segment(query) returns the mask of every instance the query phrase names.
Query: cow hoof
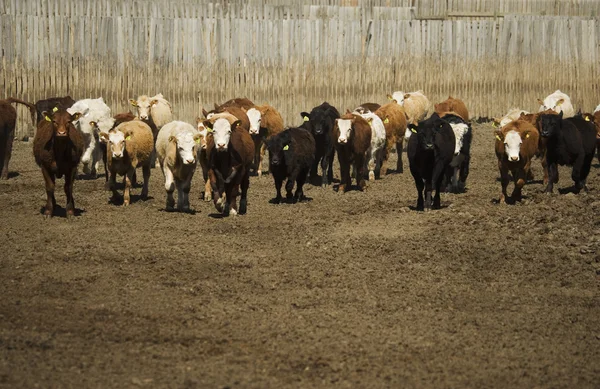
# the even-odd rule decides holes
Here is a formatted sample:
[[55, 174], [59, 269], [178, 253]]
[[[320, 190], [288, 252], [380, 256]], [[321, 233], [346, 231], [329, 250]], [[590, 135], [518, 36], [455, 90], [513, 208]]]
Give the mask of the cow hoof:
[[237, 216], [238, 212], [234, 209], [230, 209], [229, 214], [229, 216]]
[[260, 170], [258, 170], [257, 174], [258, 178], [261, 178], [262, 174], [262, 171]]
[[246, 214], [247, 210], [247, 200], [243, 199], [245, 200], [240, 200], [239, 210], [239, 214], [242, 215]]
[[124, 201], [122, 206], [125, 207], [129, 206], [130, 202], [127, 200]]
[[230, 205], [226, 203], [222, 208], [222, 212], [224, 216], [229, 216], [230, 214], [231, 208], [230, 210]]
[[373, 171], [369, 171], [369, 181], [375, 181], [375, 173]]
[[203, 198], [205, 202], [211, 201], [212, 197], [211, 199], [211, 194], [209, 193], [205, 193]]
[[276, 197], [274, 198], [270, 200], [269, 199], [269, 203], [274, 204], [279, 204], [281, 203], [281, 199], [280, 197]]
[[165, 207], [165, 211], [168, 212], [174, 212], [174, 210], [175, 210], [173, 206], [166, 205], [168, 206]]

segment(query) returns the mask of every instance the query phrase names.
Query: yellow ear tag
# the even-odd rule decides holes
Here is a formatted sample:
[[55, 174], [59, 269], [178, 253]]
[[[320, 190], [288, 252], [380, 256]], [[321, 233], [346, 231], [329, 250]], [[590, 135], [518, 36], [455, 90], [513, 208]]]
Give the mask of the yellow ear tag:
[[394, 99], [392, 97], [388, 96], [388, 100], [392, 101]]
[[57, 112], [58, 111], [58, 107], [54, 107], [52, 111], [55, 112]]
[[416, 130], [411, 128], [411, 132], [416, 133], [418, 132]]
[[304, 116], [303, 119], [304, 122], [308, 122], [309, 121], [309, 117], [308, 116]]
[[45, 120], [49, 122], [51, 122], [51, 119], [47, 116], [45, 116]]
[[201, 142], [201, 140], [200, 139], [196, 139], [195, 143], [196, 142], [198, 144], [202, 143]]
[[495, 129], [497, 126], [496, 122], [493, 122], [492, 125]]
[[207, 128], [207, 133], [209, 133], [213, 132], [213, 129], [211, 128]]
[[585, 118], [585, 121], [590, 121], [590, 119], [587, 115]]
[[287, 145], [283, 147], [284, 152], [285, 151], [289, 150], [289, 145]]
[[388, 124], [389, 122], [389, 118], [386, 118], [384, 121], [385, 124]]
[[495, 137], [498, 141], [502, 141], [500, 137], [497, 135]]
[[130, 140], [131, 138], [130, 134], [129, 136], [126, 137], [125, 140]]
[[529, 138], [530, 136], [530, 134], [528, 134], [527, 133], [526, 138]]

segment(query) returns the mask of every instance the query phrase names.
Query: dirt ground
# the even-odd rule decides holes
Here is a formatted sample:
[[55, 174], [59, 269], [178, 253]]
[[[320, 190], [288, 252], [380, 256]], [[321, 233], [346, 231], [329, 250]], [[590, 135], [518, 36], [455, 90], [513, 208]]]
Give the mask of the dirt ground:
[[[314, 200], [297, 205], [268, 203], [275, 193], [271, 176], [251, 177], [247, 215], [223, 219], [212, 217], [214, 206], [197, 198], [203, 186], [201, 173], [194, 177], [192, 204], [196, 214], [164, 213], [165, 195], [162, 172], [153, 169], [148, 202], [136, 201], [127, 208], [110, 204], [103, 178], [75, 182], [75, 199], [79, 215], [69, 222], [61, 215], [45, 221], [39, 212], [46, 199], [42, 176], [32, 157], [31, 143], [15, 141], [10, 180], [0, 182], [0, 384], [0, 388], [333, 388], [453, 387], [458, 388], [594, 388], [600, 387], [600, 168], [595, 161], [588, 181], [589, 193], [544, 195], [540, 180], [525, 186], [525, 201], [514, 206], [496, 204], [500, 192], [491, 125], [475, 125], [471, 171], [464, 194], [442, 194], [443, 210], [420, 213], [413, 210], [417, 194], [409, 170], [372, 182], [365, 193], [354, 191], [344, 194], [309, 186], [305, 193]], [[569, 168], [561, 168], [558, 189], [572, 185]], [[64, 207], [61, 179], [56, 201]], [[533, 171], [541, 178], [541, 164], [536, 160]]]

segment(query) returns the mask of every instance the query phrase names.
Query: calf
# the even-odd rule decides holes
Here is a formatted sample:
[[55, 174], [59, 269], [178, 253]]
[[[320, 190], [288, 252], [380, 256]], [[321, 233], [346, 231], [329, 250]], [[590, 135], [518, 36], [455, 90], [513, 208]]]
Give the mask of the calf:
[[[163, 126], [173, 120], [173, 116], [172, 107], [169, 101], [165, 99], [161, 92], [157, 95], [150, 97], [146, 95], [141, 95], [136, 98], [138, 99], [130, 99], [130, 103], [136, 110], [136, 117], [146, 123], [151, 129], [155, 142], [159, 131]], [[156, 153], [154, 150], [151, 156], [150, 165], [152, 168], [159, 167], [158, 161], [156, 159]]]
[[355, 108], [354, 112], [356, 112], [360, 114], [362, 114], [370, 112], [376, 112], [381, 106], [380, 104], [374, 103], [364, 103], [359, 106]]
[[[418, 125], [409, 124], [409, 128], [413, 134], [409, 139], [407, 150], [410, 170], [415, 182], [418, 193], [418, 197], [416, 209], [420, 211], [431, 208], [436, 209], [440, 208], [440, 193], [443, 177], [452, 160], [455, 149], [455, 137], [451, 125], [434, 113], [429, 119], [419, 122]], [[436, 191], [432, 201], [432, 189]], [[423, 195], [425, 189], [425, 200]]]
[[493, 126], [496, 127], [502, 127], [511, 122], [519, 119], [523, 115], [529, 114], [529, 112], [518, 108], [511, 108], [503, 117], [499, 118], [492, 118]]
[[[274, 179], [276, 191], [276, 197], [270, 201], [276, 204], [282, 202], [281, 188], [283, 181], [288, 178], [285, 186], [287, 202], [293, 202], [304, 201], [303, 187], [314, 159], [315, 149], [315, 142], [311, 133], [303, 128], [290, 128], [273, 136], [267, 142], [267, 147], [269, 151], [269, 167]], [[292, 196], [292, 190], [296, 182], [296, 192]]]
[[385, 125], [382, 119], [374, 113], [370, 111], [359, 115], [368, 122], [371, 129], [371, 143], [366, 154], [366, 161], [368, 172], [369, 181], [374, 181], [376, 177], [380, 179], [382, 167], [386, 154], [386, 134]]
[[281, 132], [284, 128], [283, 119], [279, 112], [273, 107], [269, 105], [263, 105], [261, 106], [256, 106], [249, 109], [246, 112], [250, 121], [250, 133], [254, 142], [255, 147], [254, 162], [253, 166], [256, 170], [259, 177], [262, 175], [262, 162], [266, 148], [266, 141], [273, 136]]
[[325, 187], [333, 181], [333, 162], [335, 153], [333, 131], [336, 119], [340, 117], [338, 110], [326, 102], [318, 106], [313, 108], [310, 113], [302, 112], [303, 123], [300, 127], [307, 129], [311, 132], [315, 141], [315, 158], [309, 174], [312, 182], [316, 182], [319, 164], [321, 166], [322, 174], [321, 186]]
[[521, 200], [522, 190], [526, 180], [527, 174], [530, 170], [531, 159], [535, 156], [538, 148], [539, 137], [539, 133], [535, 126], [524, 120], [517, 120], [509, 123], [496, 131], [496, 137], [495, 148], [501, 179], [502, 193], [499, 200], [500, 203], [505, 203], [508, 197], [507, 188], [510, 180], [509, 171], [512, 175], [514, 183], [514, 188], [512, 194], [509, 199], [513, 202]]
[[386, 150], [381, 170], [381, 175], [385, 175], [387, 171], [387, 161], [392, 150], [395, 147], [397, 155], [396, 173], [403, 173], [403, 164], [402, 157], [404, 136], [407, 128], [407, 121], [405, 111], [401, 105], [392, 102], [382, 106], [374, 113], [382, 119], [385, 128], [386, 138]]
[[596, 129], [594, 125], [591, 121], [587, 121], [580, 115], [567, 119], [563, 119], [563, 114], [561, 111], [558, 115], [544, 114], [540, 117], [541, 136], [547, 139], [547, 149], [546, 156], [548, 168], [548, 184], [545, 191], [552, 194], [553, 188], [553, 184], [558, 182], [558, 173], [557, 164], [573, 166], [572, 173], [572, 178], [574, 182], [574, 192], [578, 194], [580, 190], [585, 188], [586, 180], [589, 173], [595, 149]]
[[[406, 93], [402, 91], [397, 91], [392, 94], [387, 96], [391, 102], [395, 102], [401, 106], [402, 106], [405, 112], [408, 123], [416, 124], [420, 121], [424, 120], [428, 113], [431, 107], [431, 103], [422, 90]], [[411, 132], [408, 130], [407, 139], [410, 137]]]
[[82, 132], [72, 124], [79, 119], [80, 114], [76, 113], [72, 115], [62, 109], [58, 109], [54, 112], [43, 112], [44, 119], [38, 123], [37, 130], [33, 142], [33, 152], [36, 162], [41, 168], [45, 183], [47, 200], [43, 215], [47, 218], [52, 217], [56, 204], [54, 193], [56, 177], [61, 178], [64, 174], [65, 178], [64, 190], [66, 197], [66, 212], [67, 218], [71, 218], [74, 214], [75, 207], [73, 195], [73, 185], [77, 168], [84, 151], [85, 145]]
[[174, 191], [176, 188], [178, 193], [177, 208], [180, 211], [187, 212], [190, 210], [189, 201], [189, 193], [194, 172], [196, 168], [196, 162], [199, 146], [201, 142], [201, 136], [196, 128], [187, 123], [179, 121], [172, 121], [161, 128], [157, 137], [156, 148], [158, 159], [163, 171], [165, 179], [165, 188], [167, 192], [166, 211], [173, 211], [175, 203], [173, 196]]
[[107, 148], [107, 160], [110, 177], [108, 184], [108, 189], [112, 190], [112, 201], [116, 202], [120, 200], [120, 196], [116, 190], [116, 179], [117, 175], [124, 176], [124, 186], [123, 205], [127, 207], [130, 203], [130, 190], [135, 172], [137, 167], [142, 167], [144, 181], [141, 195], [142, 199], [146, 199], [148, 195], [148, 186], [150, 174], [151, 162], [151, 156], [154, 150], [154, 141], [151, 128], [147, 124], [140, 120], [135, 120], [124, 122], [108, 132], [101, 132], [100, 135], [108, 145]]
[[[99, 147], [102, 153], [102, 160], [104, 165], [105, 173], [105, 181], [108, 182], [109, 175], [107, 166], [107, 141], [105, 138], [101, 138], [100, 135], [101, 129], [97, 122], [90, 121], [90, 125], [94, 128], [94, 136], [97, 142], [97, 147]], [[115, 128], [123, 122], [130, 121], [135, 119], [135, 115], [130, 112], [116, 114], [113, 118], [114, 122], [112, 128]], [[134, 174], [131, 184], [135, 185], [136, 179]]]
[[[546, 185], [548, 184], [548, 171], [546, 154], [547, 150], [547, 138], [539, 135], [538, 149], [537, 147], [536, 157], [540, 159], [543, 171], [543, 184]], [[556, 114], [556, 112], [552, 110], [546, 110], [546, 111], [535, 113], [522, 113], [519, 118], [519, 120], [524, 120], [535, 126], [539, 133], [541, 134], [541, 130], [540, 119], [541, 115], [548, 114]], [[527, 180], [533, 180], [534, 178], [533, 174], [530, 169], [527, 173]]]
[[366, 185], [364, 178], [365, 168], [365, 160], [366, 154], [371, 145], [372, 132], [368, 122], [357, 114], [347, 113], [340, 118], [335, 120], [333, 132], [333, 136], [336, 141], [335, 148], [338, 155], [338, 160], [340, 167], [340, 184], [337, 192], [345, 192], [351, 189], [351, 180], [350, 167], [354, 166], [355, 176], [359, 189], [363, 190]]
[[434, 105], [435, 111], [440, 117], [447, 113], [451, 112], [461, 117], [464, 121], [469, 121], [469, 114], [465, 104], [462, 100], [454, 98], [450, 96], [444, 101], [440, 103]]
[[[213, 199], [216, 209], [224, 215], [236, 215], [238, 211], [236, 200], [241, 186], [241, 195], [239, 209], [239, 214], [245, 214], [247, 210], [247, 193], [249, 185], [249, 171], [253, 158], [254, 145], [251, 137], [247, 130], [240, 128], [240, 121], [232, 115], [220, 114], [229, 116], [214, 118], [204, 121], [204, 126], [212, 132], [213, 136], [212, 148], [208, 150], [209, 162], [209, 176], [212, 188]], [[225, 192], [225, 205], [222, 196]]]
[[563, 118], [568, 118], [573, 117], [575, 113], [569, 96], [559, 90], [557, 90], [546, 97], [543, 101], [540, 99], [537, 100], [540, 105], [539, 112], [542, 112], [548, 110], [552, 110], [557, 113], [563, 112]]
[[455, 136], [455, 145], [454, 156], [446, 172], [443, 187], [445, 186], [446, 191], [458, 193], [464, 191], [466, 186], [466, 180], [469, 174], [470, 158], [470, 150], [472, 139], [472, 129], [470, 124], [457, 115], [449, 113], [441, 118], [448, 122], [451, 126]]
[[76, 102], [72, 97], [67, 95], [63, 97], [54, 97], [37, 101], [35, 104], [37, 114], [37, 118], [36, 123], [38, 123], [42, 120], [44, 120], [43, 112], [45, 111], [52, 112], [54, 108], [66, 110], [72, 106]]
[[21, 100], [13, 98], [9, 98], [5, 100], [0, 100], [0, 179], [4, 180], [8, 179], [8, 165], [12, 154], [12, 150], [15, 133], [17, 114], [17, 110], [10, 104], [15, 103], [23, 104], [30, 109], [31, 119], [35, 125], [35, 107], [31, 104]]

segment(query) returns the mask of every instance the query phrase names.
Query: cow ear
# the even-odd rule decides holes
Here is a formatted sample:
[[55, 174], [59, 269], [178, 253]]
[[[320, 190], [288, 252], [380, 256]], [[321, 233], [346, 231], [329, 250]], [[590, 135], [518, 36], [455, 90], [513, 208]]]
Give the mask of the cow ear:
[[538, 98], [537, 101], [539, 104], [543, 106], [544, 104], [542, 100]]
[[150, 106], [152, 106], [158, 103], [158, 100], [157, 99], [153, 99], [152, 101], [151, 99]]
[[205, 118], [208, 116], [208, 112], [203, 108], [202, 109], [202, 113]]
[[352, 113], [348, 108], [346, 111], [346, 114], [352, 114]]
[[308, 122], [310, 118], [310, 117], [309, 113], [305, 112], [301, 112], [300, 114], [303, 119], [304, 122]]
[[76, 112], [72, 115], [71, 116], [71, 122], [77, 121], [82, 115], [80, 112]]
[[196, 134], [193, 138], [195, 143], [198, 144], [200, 144], [202, 140], [202, 135], [198, 134]]
[[233, 124], [232, 122], [231, 128], [232, 130], [241, 125], [241, 120], [236, 120]]
[[170, 136], [168, 140], [169, 142], [173, 142], [176, 143], [177, 139], [175, 136]]
[[109, 137], [108, 133], [104, 132], [100, 132], [99, 135], [99, 140], [103, 143], [108, 143], [109, 139]]
[[564, 103], [564, 99], [560, 99], [556, 102], [555, 106], [559, 106], [563, 104]]
[[214, 103], [214, 109], [217, 110], [219, 109], [219, 105], [216, 103]]
[[495, 137], [498, 141], [503, 142], [504, 137], [502, 131], [499, 129], [498, 128], [495, 132]]
[[138, 107], [137, 101], [133, 99], [129, 99], [130, 104], [135, 107]]
[[209, 121], [211, 120], [205, 120], [203, 123], [204, 127], [206, 128], [208, 132], [212, 132], [213, 130], [213, 124]]
[[45, 120], [50, 122], [52, 121], [51, 117], [52, 115], [47, 111], [43, 111], [42, 113], [42, 117], [43, 116]]
[[411, 94], [407, 93], [405, 94], [404, 95], [404, 99], [407, 99], [411, 96], [409, 95]]
[[493, 117], [492, 120], [492, 125], [493, 127], [497, 127], [500, 123], [500, 119]]
[[408, 130], [409, 128], [412, 133], [417, 133], [418, 131], [418, 125], [416, 125], [412, 123], [411, 123], [409, 124], [408, 125]]

